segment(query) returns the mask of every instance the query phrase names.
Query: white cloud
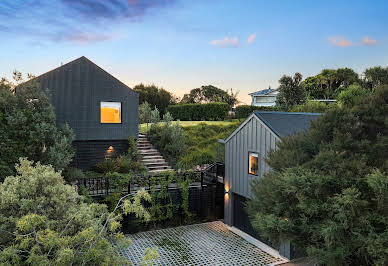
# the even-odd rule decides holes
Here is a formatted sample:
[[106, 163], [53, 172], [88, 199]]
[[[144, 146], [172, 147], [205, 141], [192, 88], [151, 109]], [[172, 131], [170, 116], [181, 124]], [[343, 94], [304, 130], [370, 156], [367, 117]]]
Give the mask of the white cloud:
[[225, 37], [224, 39], [218, 40], [213, 40], [209, 43], [215, 46], [222, 47], [237, 47], [239, 46], [239, 42], [237, 37]]
[[253, 43], [256, 37], [256, 33], [252, 33], [254, 34], [250, 34], [247, 40], [248, 44], [249, 44]]

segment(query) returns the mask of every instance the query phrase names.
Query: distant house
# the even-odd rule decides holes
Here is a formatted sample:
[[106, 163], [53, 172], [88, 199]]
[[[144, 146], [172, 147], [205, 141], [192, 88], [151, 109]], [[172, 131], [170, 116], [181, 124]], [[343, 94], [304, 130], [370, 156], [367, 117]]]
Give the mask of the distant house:
[[128, 136], [138, 137], [138, 94], [123, 83], [118, 80], [85, 57], [82, 57], [41, 75], [36, 78], [44, 92], [48, 92], [52, 103], [55, 108], [57, 124], [61, 125], [67, 123], [73, 130], [75, 134], [73, 145], [77, 150], [72, 165], [79, 168], [87, 169], [106, 158], [115, 157], [128, 150]]
[[269, 88], [267, 89], [255, 92], [249, 94], [252, 98], [251, 106], [275, 106], [276, 102], [276, 98], [279, 92], [277, 90]]
[[[308, 129], [310, 121], [317, 119], [321, 114], [315, 113], [277, 112], [271, 112], [255, 111], [224, 141], [225, 145], [225, 170], [224, 183], [225, 187], [224, 212], [224, 219], [227, 224], [235, 227], [265, 242], [253, 230], [244, 208], [245, 201], [252, 197], [251, 182], [253, 179], [260, 178], [270, 169], [264, 159], [267, 155], [269, 151], [277, 148], [277, 143], [287, 136]], [[293, 256], [289, 245], [281, 245], [279, 252], [280, 254], [289, 258]]]

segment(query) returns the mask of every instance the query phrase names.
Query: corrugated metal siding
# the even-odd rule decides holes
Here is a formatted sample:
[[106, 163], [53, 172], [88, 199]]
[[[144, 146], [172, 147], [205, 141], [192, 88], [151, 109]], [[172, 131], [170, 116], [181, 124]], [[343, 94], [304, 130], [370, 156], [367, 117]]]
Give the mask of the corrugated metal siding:
[[[75, 131], [75, 140], [123, 140], [131, 136], [137, 137], [138, 133], [138, 94], [116, 79], [87, 59], [83, 57], [38, 77], [42, 90], [49, 90], [52, 102], [55, 108], [58, 124], [68, 123], [70, 127]], [[100, 124], [100, 101], [116, 101], [122, 103], [122, 124]]]
[[[251, 183], [254, 178], [260, 178], [265, 172], [269, 170], [269, 166], [265, 163], [264, 159], [270, 150], [276, 148], [276, 142], [280, 140], [275, 134], [264, 125], [260, 120], [253, 116], [252, 116], [250, 120], [225, 143], [225, 181], [230, 187], [230, 191], [249, 198], [252, 197], [250, 186]], [[259, 175], [257, 176], [250, 175], [248, 172], [248, 152], [255, 152], [259, 153]]]

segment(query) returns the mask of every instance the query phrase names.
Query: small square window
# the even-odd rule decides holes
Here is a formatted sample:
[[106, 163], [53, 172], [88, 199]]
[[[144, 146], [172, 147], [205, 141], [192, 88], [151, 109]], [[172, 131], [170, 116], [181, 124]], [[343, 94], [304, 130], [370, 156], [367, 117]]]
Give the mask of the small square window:
[[258, 153], [250, 152], [249, 153], [249, 174], [256, 175], [258, 175], [258, 171], [259, 155]]
[[121, 102], [101, 102], [101, 108], [100, 113], [101, 111], [101, 118], [100, 116], [101, 123], [121, 123]]

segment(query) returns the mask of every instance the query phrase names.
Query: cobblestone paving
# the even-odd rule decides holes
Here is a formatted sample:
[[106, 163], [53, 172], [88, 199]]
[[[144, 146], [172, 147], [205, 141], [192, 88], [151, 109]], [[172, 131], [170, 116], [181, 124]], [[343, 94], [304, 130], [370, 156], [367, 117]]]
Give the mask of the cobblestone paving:
[[134, 265], [140, 265], [144, 252], [147, 247], [157, 247], [161, 259], [153, 262], [157, 265], [266, 265], [278, 262], [282, 262], [282, 259], [274, 257], [258, 248], [227, 229], [226, 225], [221, 222], [212, 222], [165, 229], [143, 232], [127, 236], [134, 242], [128, 248], [120, 250], [120, 253], [127, 258]]

